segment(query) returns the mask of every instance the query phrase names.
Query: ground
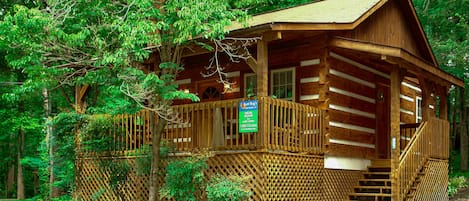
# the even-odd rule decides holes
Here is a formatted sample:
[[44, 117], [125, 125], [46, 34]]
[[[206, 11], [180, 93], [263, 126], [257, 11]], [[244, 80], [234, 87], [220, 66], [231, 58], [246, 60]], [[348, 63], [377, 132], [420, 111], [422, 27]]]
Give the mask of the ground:
[[454, 196], [450, 198], [450, 201], [469, 201], [469, 187], [465, 187], [467, 188], [463, 188], [458, 191]]

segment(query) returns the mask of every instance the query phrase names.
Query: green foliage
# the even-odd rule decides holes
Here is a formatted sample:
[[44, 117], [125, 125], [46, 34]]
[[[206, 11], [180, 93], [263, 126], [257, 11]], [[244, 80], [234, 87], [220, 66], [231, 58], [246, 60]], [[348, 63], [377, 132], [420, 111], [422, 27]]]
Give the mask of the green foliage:
[[205, 177], [203, 171], [207, 168], [206, 159], [205, 157], [190, 157], [170, 162], [167, 167], [166, 171], [166, 175], [165, 184], [160, 190], [160, 195], [165, 198], [172, 199], [179, 201], [194, 201], [200, 199]]
[[124, 134], [124, 132], [118, 129], [120, 128], [114, 129], [113, 118], [109, 116], [101, 115], [87, 115], [86, 121], [83, 125], [80, 132], [82, 140], [81, 144], [82, 146], [82, 151], [89, 152], [93, 152], [99, 155], [109, 155], [111, 150], [118, 150], [118, 148], [123, 146], [116, 145], [115, 138], [109, 133], [115, 134], [116, 138], [122, 137]]
[[227, 176], [217, 175], [209, 179], [205, 177], [204, 172], [207, 167], [206, 160], [208, 159], [204, 156], [200, 157], [190, 157], [170, 162], [166, 169], [166, 182], [160, 192], [161, 196], [165, 198], [184, 201], [195, 200], [224, 201], [237, 201], [248, 200], [251, 195], [249, 188], [247, 188], [249, 177]]
[[207, 195], [209, 201], [241, 201], [248, 200], [251, 195], [250, 189], [247, 188], [247, 184], [250, 177], [246, 177], [230, 176], [228, 177], [220, 175], [215, 175], [217, 176], [212, 177], [207, 185], [206, 189]]
[[469, 186], [467, 180], [466, 182], [466, 178], [462, 176], [458, 176], [460, 177], [452, 177], [449, 179], [448, 186], [448, 194], [449, 196], [453, 196], [460, 188], [468, 187]]

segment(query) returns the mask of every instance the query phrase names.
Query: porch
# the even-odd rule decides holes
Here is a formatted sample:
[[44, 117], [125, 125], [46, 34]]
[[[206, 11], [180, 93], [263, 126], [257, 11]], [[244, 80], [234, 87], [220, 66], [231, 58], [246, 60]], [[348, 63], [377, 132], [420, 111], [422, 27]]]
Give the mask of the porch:
[[[259, 97], [258, 102], [257, 132], [242, 132], [239, 128], [239, 104], [246, 99], [234, 99], [200, 103], [196, 103], [173, 106], [173, 110], [178, 116], [179, 122], [169, 122], [165, 128], [162, 138], [163, 143], [175, 152], [224, 151], [228, 152], [245, 150], [254, 151], [284, 151], [297, 153], [318, 154], [323, 154], [325, 150], [325, 112], [317, 108], [289, 101], [267, 97]], [[140, 111], [133, 115], [120, 115], [113, 118], [115, 126], [110, 133], [111, 137], [115, 139], [113, 150], [125, 154], [137, 153], [140, 147], [151, 143], [151, 132], [150, 127], [154, 122], [150, 122], [151, 116], [156, 114], [146, 111]]]

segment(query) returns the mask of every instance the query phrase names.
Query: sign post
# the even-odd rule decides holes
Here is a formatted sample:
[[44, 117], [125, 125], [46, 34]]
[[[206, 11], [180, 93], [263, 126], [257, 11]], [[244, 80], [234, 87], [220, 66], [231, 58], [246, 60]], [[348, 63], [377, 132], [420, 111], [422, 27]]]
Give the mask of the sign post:
[[250, 100], [246, 101], [240, 101], [239, 104], [239, 115], [238, 113], [239, 119], [238, 117], [239, 133], [259, 132], [258, 131], [258, 101], [256, 100]]

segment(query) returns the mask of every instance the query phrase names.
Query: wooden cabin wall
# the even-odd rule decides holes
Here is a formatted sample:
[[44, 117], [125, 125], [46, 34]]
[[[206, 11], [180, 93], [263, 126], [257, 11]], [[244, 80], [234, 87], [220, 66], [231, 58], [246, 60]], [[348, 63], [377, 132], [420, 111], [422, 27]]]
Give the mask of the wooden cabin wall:
[[[294, 80], [296, 80], [295, 87], [295, 102], [297, 102], [317, 107], [323, 103], [319, 101], [319, 93], [324, 87], [319, 84], [319, 76], [324, 66], [321, 60], [326, 45], [325, 41], [327, 36], [323, 35], [295, 39], [295, 36], [288, 36], [288, 40], [280, 40], [272, 42], [269, 46], [269, 95], [271, 94], [270, 87], [270, 82], [271, 70], [287, 68], [294, 68], [295, 74]], [[183, 62], [184, 70], [177, 76], [177, 81], [181, 90], [187, 89], [193, 93], [200, 94], [204, 87], [209, 86], [213, 86], [222, 91], [223, 91], [223, 85], [217, 82], [219, 80], [218, 75], [206, 78], [200, 74], [208, 71], [203, 68], [209, 64], [209, 59], [214, 55], [212, 53], [185, 58]], [[222, 65], [227, 73], [229, 81], [233, 83], [231, 91], [227, 91], [220, 99], [232, 99], [245, 97], [245, 87], [244, 78], [246, 74], [252, 74], [253, 72], [249, 66], [243, 61], [236, 63], [231, 62], [224, 56], [222, 56]], [[175, 101], [176, 104], [190, 103], [190, 101]], [[256, 55], [255, 49], [250, 54]]]
[[329, 88], [328, 92], [329, 106], [328, 112], [330, 121], [328, 155], [335, 156], [368, 159], [372, 159], [376, 157], [376, 141], [378, 129], [377, 126], [386, 116], [378, 116], [377, 111], [377, 89], [389, 87], [389, 73], [387, 72], [378, 70], [365, 60], [346, 56], [339, 53], [330, 52], [327, 62], [329, 66], [329, 71], [328, 78]]
[[415, 34], [421, 34], [419, 33], [414, 33], [409, 21], [414, 19], [407, 19], [397, 1], [388, 1], [385, 5], [370, 17], [363, 22], [355, 29], [351, 31], [336, 33], [340, 36], [384, 45], [395, 47], [401, 47], [412, 54], [432, 62], [432, 58], [426, 58], [425, 56], [418, 47], [417, 42], [415, 38]]
[[400, 109], [400, 119], [401, 124], [408, 124], [417, 123], [417, 99], [418, 97], [422, 97], [420, 88], [417, 80], [416, 79], [408, 78], [406, 76], [401, 84], [400, 103], [401, 108]]

